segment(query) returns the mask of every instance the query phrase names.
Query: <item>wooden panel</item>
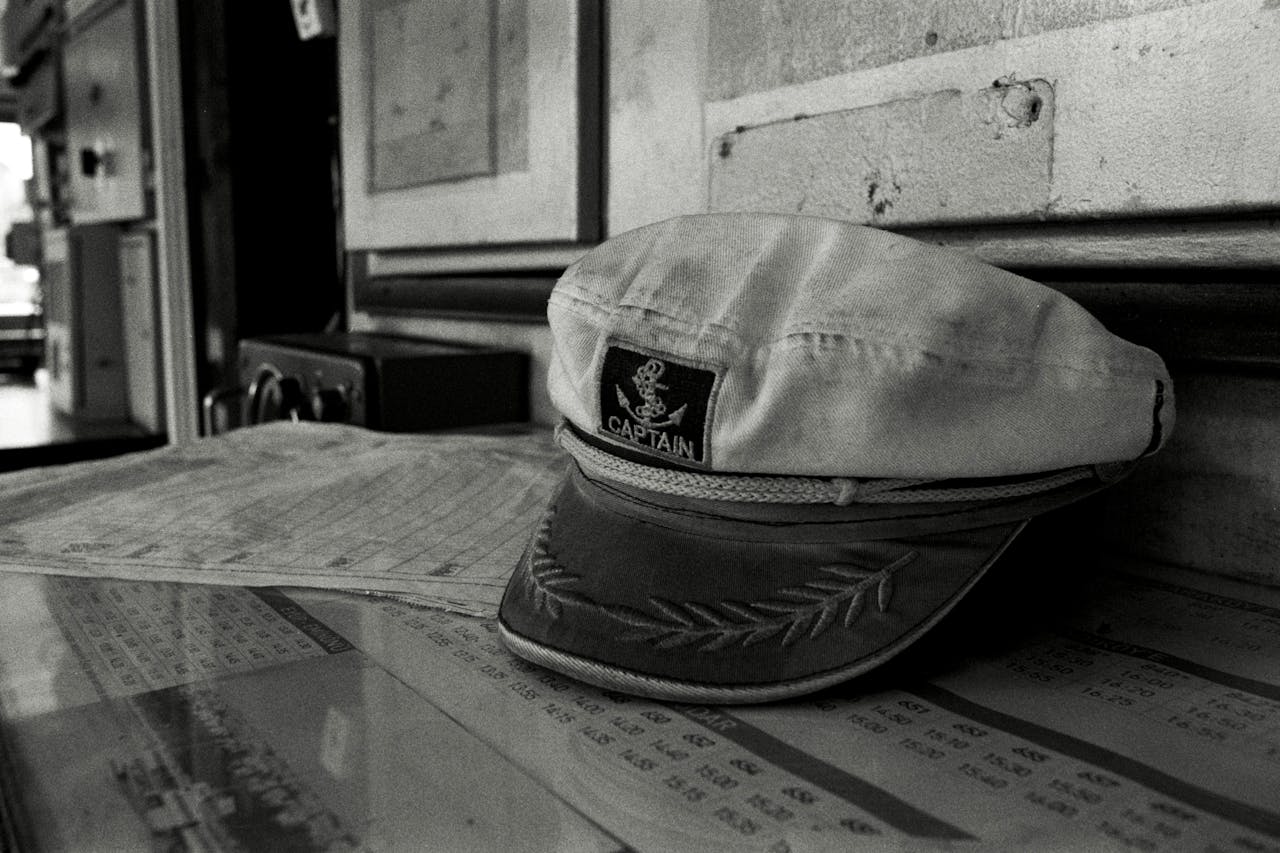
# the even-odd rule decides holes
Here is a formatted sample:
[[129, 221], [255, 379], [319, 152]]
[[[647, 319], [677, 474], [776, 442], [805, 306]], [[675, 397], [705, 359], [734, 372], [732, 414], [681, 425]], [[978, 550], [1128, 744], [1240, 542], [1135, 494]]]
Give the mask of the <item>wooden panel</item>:
[[801, 213], [885, 224], [1019, 218], [1045, 210], [1050, 198], [1054, 116], [1052, 88], [1046, 80], [1004, 83], [972, 92], [950, 90], [815, 116], [801, 115], [757, 126], [741, 126], [718, 138], [712, 148], [709, 209], [716, 212], [766, 210]]
[[1174, 432], [1168, 445], [1107, 497], [1103, 536], [1114, 550], [1150, 559], [1244, 578], [1272, 585], [1280, 584], [1280, 566], [1275, 559], [1280, 550], [1280, 448], [1276, 441], [1276, 424], [1280, 422], [1280, 373], [1253, 376], [1218, 372], [1174, 373], [1178, 415]]
[[1067, 294], [1095, 314], [1112, 332], [1159, 352], [1167, 361], [1184, 369], [1194, 366], [1245, 367], [1252, 369], [1270, 369], [1280, 372], [1280, 325], [1274, 321], [1280, 314], [1280, 289], [1266, 276], [1220, 278], [1213, 280], [1175, 280], [1148, 275], [1124, 280], [1057, 280], [1040, 277], [1046, 284]]
[[580, 244], [568, 244], [526, 245], [516, 244], [505, 246], [465, 249], [426, 251], [388, 251], [360, 253], [357, 257], [367, 258], [369, 274], [373, 276], [401, 276], [532, 271], [562, 270], [582, 256], [590, 247]]
[[[708, 173], [719, 158], [718, 138], [742, 128], [877, 106], [949, 89], [975, 93], [1013, 71], [1022, 79], [1043, 78], [1054, 85], [1053, 175], [1046, 203], [1019, 222], [983, 220], [966, 225], [935, 226], [901, 222], [894, 229], [934, 242], [970, 250], [995, 265], [1025, 268], [1072, 267], [1248, 268], [1280, 266], [1280, 246], [1272, 213], [1280, 206], [1280, 175], [1271, 168], [1280, 94], [1273, 86], [1256, 97], [1251, 88], [1221, 85], [1223, 67], [1250, 78], [1252, 65], [1280, 44], [1280, 13], [1258, 0], [1226, 0], [1074, 29], [1049, 28], [1042, 34], [835, 76], [703, 105], [709, 54], [724, 47], [708, 40], [707, 3], [646, 0], [610, 8], [609, 230], [615, 234], [675, 215], [706, 211], [712, 191]], [[778, 170], [789, 169], [787, 149], [777, 150]], [[1097, 11], [1103, 18], [1114, 17], [1101, 2]], [[839, 28], [841, 17], [832, 14], [830, 27]], [[848, 177], [827, 175], [836, 184]]]
[[479, 276], [454, 276], [400, 278], [394, 277], [373, 279], [354, 283], [353, 305], [355, 309], [372, 313], [477, 319], [499, 322], [545, 323], [547, 298], [556, 280], [554, 276], [517, 277]]
[[910, 59], [1197, 3], [1201, 0], [958, 0], [743, 0], [708, 0], [710, 11], [709, 99], [718, 100]]
[[[1280, 133], [1280, 88], [1228, 85], [1224, 81], [1253, 79], [1280, 43], [1280, 14], [1268, 0], [1219, 0], [1085, 27], [1058, 30], [830, 77], [706, 104], [706, 138], [714, 140], [739, 128], [886, 104], [925, 92], [976, 91], [1014, 73], [1019, 80], [1043, 79], [1052, 83], [1055, 107], [1050, 188], [1042, 205], [1022, 218], [1053, 220], [1273, 211], [1280, 206], [1280, 172], [1275, 169], [1275, 140]], [[966, 196], [981, 197], [980, 183], [1000, 176], [974, 172], [966, 173]], [[838, 179], [842, 161], [836, 160], [814, 180]], [[791, 151], [778, 150], [779, 169], [790, 168]], [[872, 207], [858, 221], [881, 222]], [[972, 221], [1000, 221], [979, 210]], [[713, 145], [703, 156], [718, 157]]]
[[900, 234], [971, 253], [996, 266], [1030, 269], [1092, 268], [1185, 270], [1190, 269], [1253, 269], [1280, 266], [1280, 221], [1273, 217], [1182, 217], [1174, 219], [1120, 220], [940, 228], [898, 228]]

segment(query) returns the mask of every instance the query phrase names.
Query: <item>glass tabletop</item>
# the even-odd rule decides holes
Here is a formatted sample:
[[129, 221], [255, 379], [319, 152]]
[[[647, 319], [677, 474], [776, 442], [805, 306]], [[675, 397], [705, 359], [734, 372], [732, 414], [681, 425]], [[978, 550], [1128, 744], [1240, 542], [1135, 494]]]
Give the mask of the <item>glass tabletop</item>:
[[1219, 579], [1126, 567], [1096, 579], [1084, 604], [1066, 606], [1048, 619], [996, 620], [984, 609], [875, 675], [800, 701], [750, 707], [668, 705], [587, 687], [514, 658], [497, 642], [492, 621], [411, 606], [393, 599], [313, 590], [214, 586], [0, 573], [0, 772], [6, 833], [19, 850], [723, 850], [960, 849], [1273, 850], [1280, 840], [1280, 595]]

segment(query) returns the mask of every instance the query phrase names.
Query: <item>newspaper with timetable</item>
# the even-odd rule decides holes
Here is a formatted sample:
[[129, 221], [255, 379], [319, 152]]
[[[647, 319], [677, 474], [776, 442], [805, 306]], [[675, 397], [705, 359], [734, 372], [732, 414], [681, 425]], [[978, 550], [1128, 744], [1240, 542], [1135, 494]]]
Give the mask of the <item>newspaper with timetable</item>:
[[242, 585], [291, 585], [349, 589], [405, 596], [417, 602], [480, 615], [495, 613], [505, 583], [564, 464], [547, 429], [500, 436], [477, 434], [385, 434], [343, 425], [273, 423], [187, 444], [95, 462], [20, 472], [0, 478], [0, 569], [88, 576]]

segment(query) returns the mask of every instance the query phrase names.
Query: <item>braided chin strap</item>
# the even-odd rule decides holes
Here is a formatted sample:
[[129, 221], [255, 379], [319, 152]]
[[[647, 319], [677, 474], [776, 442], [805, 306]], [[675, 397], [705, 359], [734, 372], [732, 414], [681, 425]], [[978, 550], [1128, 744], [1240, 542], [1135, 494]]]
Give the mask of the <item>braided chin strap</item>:
[[1045, 492], [1102, 475], [1096, 466], [1080, 466], [1061, 470], [1030, 479], [984, 486], [969, 486], [922, 488], [925, 484], [941, 482], [935, 479], [860, 479], [843, 477], [823, 478], [816, 477], [720, 474], [692, 472], [652, 467], [623, 459], [583, 441], [562, 423], [555, 431], [556, 440], [573, 457], [588, 476], [665, 494], [716, 501], [795, 504], [832, 504], [843, 506], [855, 503], [878, 504], [952, 502], [1015, 498]]

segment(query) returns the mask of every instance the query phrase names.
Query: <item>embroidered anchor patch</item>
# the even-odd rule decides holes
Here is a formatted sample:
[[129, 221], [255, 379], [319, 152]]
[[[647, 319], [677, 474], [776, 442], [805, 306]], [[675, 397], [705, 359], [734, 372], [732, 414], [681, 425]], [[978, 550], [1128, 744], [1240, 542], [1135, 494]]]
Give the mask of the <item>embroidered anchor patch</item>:
[[658, 381], [666, 369], [665, 362], [651, 358], [635, 372], [631, 380], [644, 402], [633, 409], [628, 398], [621, 388], [615, 385], [619, 404], [639, 423], [649, 429], [662, 428], [673, 425], [679, 425], [688, 407], [687, 404], [682, 405], [665, 420], [657, 421], [667, 410], [666, 404], [656, 393], [660, 390], [669, 390], [669, 386]]
[[714, 371], [689, 366], [673, 360], [613, 346], [606, 351], [601, 380], [601, 434], [626, 445], [688, 463], [707, 464], [706, 439], [707, 421], [717, 377]]

